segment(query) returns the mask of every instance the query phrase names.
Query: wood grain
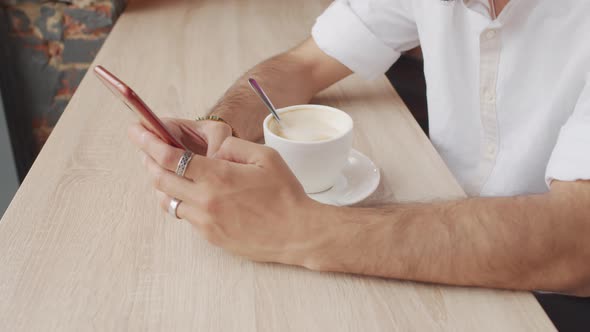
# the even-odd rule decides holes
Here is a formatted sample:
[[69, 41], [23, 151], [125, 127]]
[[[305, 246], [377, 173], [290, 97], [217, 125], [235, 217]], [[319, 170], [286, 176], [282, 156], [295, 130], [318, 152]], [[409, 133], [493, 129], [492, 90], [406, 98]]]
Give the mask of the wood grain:
[[[472, 331], [538, 331], [555, 329], [529, 293], [446, 287], [355, 276], [315, 273], [299, 268], [268, 264], [256, 264], [230, 255], [207, 244], [190, 225], [170, 219], [161, 212], [140, 167], [137, 154], [126, 139], [126, 128], [133, 118], [93, 76], [86, 76], [0, 224], [0, 323], [4, 331], [157, 331]], [[135, 88], [160, 115], [191, 117], [205, 113], [236, 78], [250, 66], [305, 39], [317, 15], [328, 5], [328, 1], [306, 0], [203, 0], [166, 2], [161, 7], [135, 1], [119, 21], [94, 63], [104, 65]], [[352, 77], [323, 92], [315, 101], [346, 109], [356, 121], [355, 147], [370, 156], [382, 168], [382, 183], [377, 193], [363, 204], [456, 198], [465, 195], [385, 78], [368, 83]]]

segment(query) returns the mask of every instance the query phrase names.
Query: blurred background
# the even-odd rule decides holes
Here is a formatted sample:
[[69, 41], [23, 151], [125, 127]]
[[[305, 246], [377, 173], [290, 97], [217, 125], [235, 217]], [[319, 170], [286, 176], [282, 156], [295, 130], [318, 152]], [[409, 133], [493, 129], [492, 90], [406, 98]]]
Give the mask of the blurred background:
[[126, 0], [72, 0], [68, 1], [0, 0], [0, 217], [8, 205], [18, 185], [24, 178], [46, 140], [111, 29], [125, 7]]

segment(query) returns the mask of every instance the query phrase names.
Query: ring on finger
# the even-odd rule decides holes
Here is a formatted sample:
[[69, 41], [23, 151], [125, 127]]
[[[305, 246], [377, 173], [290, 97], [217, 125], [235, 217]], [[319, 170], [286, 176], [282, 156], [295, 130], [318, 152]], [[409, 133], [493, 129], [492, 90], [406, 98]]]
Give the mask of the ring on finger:
[[176, 170], [176, 174], [184, 178], [184, 174], [185, 174], [189, 164], [192, 159], [193, 155], [193, 153], [189, 151], [185, 151], [181, 157], [178, 163]]
[[182, 201], [179, 200], [175, 198], [172, 198], [170, 202], [169, 201], [168, 212], [169, 214], [177, 219], [181, 219], [180, 218], [177, 213], [178, 207]]

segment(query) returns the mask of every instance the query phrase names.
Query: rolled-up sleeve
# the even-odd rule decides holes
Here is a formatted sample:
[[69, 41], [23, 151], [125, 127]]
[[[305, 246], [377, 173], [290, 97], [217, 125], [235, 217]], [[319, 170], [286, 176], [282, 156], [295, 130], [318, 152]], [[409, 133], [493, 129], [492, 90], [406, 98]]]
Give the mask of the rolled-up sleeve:
[[413, 18], [411, 1], [405, 0], [336, 0], [317, 20], [312, 30], [312, 37], [321, 50], [340, 62], [356, 73], [367, 79], [373, 79], [386, 72], [400, 56], [401, 52], [419, 45], [417, 28]]
[[573, 114], [568, 121], [562, 128], [556, 145], [552, 153], [546, 172], [546, 181], [549, 186], [552, 180], [567, 181], [590, 180], [590, 72], [586, 78], [586, 85], [579, 98]]

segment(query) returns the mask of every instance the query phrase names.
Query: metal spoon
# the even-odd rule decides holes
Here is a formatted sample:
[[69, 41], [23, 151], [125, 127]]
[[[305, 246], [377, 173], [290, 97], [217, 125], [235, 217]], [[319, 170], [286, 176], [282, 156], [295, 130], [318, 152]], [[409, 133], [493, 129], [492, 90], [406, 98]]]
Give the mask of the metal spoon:
[[260, 98], [265, 105], [269, 110], [278, 123], [281, 125], [281, 121], [279, 116], [276, 111], [276, 109], [264, 91], [256, 81], [255, 79], [249, 77], [248, 81], [250, 85], [252, 88]]

